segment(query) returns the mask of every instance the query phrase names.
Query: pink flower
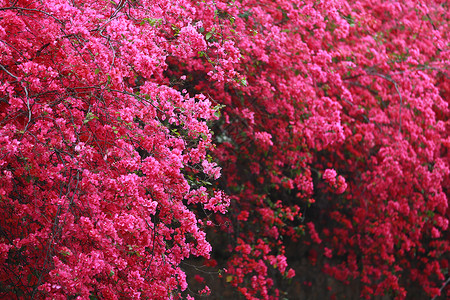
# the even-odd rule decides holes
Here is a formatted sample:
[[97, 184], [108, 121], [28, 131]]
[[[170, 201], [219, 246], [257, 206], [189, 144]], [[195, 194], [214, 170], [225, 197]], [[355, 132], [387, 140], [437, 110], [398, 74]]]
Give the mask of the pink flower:
[[440, 231], [435, 227], [433, 227], [431, 231], [431, 236], [434, 238], [439, 238], [441, 235]]
[[323, 179], [332, 186], [336, 184], [336, 180], [337, 172], [333, 169], [326, 169], [324, 173], [323, 174]]
[[220, 176], [220, 172], [221, 168], [217, 166], [217, 164], [213, 162], [213, 163], [208, 162], [207, 160], [203, 160], [202, 163], [204, 173], [208, 175], [213, 177], [215, 180], [219, 178]]

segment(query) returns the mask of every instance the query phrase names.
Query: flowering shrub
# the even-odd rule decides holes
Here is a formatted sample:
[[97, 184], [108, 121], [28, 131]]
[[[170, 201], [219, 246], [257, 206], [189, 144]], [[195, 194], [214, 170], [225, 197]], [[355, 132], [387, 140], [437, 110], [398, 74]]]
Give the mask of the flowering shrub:
[[[285, 241], [313, 244], [316, 264], [318, 248], [327, 259], [322, 271], [343, 281], [360, 280], [362, 297], [387, 294], [403, 300], [412, 281], [431, 297], [448, 293], [448, 188], [450, 184], [448, 149], [450, 82], [449, 7], [445, 1], [284, 1], [190, 1], [186, 0], [50, 1], [0, 1], [0, 210], [5, 217], [0, 220], [0, 292], [3, 297], [44, 298], [152, 298], [180, 298], [188, 289], [182, 262], [190, 256], [205, 257], [205, 265], [226, 269], [222, 278], [247, 299], [269, 299], [287, 296], [278, 283], [296, 276], [286, 257]], [[229, 253], [214, 252], [206, 238], [207, 227], [220, 251], [223, 247]], [[198, 293], [205, 296], [215, 292], [205, 285]], [[203, 285], [204, 281], [200, 275], [194, 279]]]
[[[228, 261], [226, 280], [236, 287], [248, 299], [279, 298], [283, 293], [274, 282], [280, 279], [276, 272], [285, 277], [289, 267], [275, 262], [269, 257], [284, 257], [286, 240], [318, 244], [328, 262], [322, 270], [346, 283], [353, 279], [360, 280], [364, 297], [386, 294], [402, 299], [413, 281], [430, 297], [446, 293], [445, 286], [448, 282], [448, 195], [449, 178], [448, 139], [449, 125], [449, 8], [446, 2], [386, 1], [248, 1], [224, 4], [216, 3], [221, 30], [212, 36], [219, 41], [231, 39], [242, 55], [237, 71], [246, 79], [237, 87], [227, 82], [195, 81], [197, 91], [205, 91], [226, 106], [222, 111], [223, 116], [215, 126], [216, 157], [222, 160], [223, 175], [220, 186], [228, 193], [233, 195], [229, 215], [217, 219], [219, 223], [232, 224], [226, 234], [233, 236], [228, 246], [232, 256]], [[260, 251], [261, 244], [269, 251]]]
[[[185, 58], [187, 67], [195, 68], [196, 60], [189, 60], [199, 52], [209, 49], [202, 34], [198, 30], [195, 8], [191, 2], [151, 1], [24, 1], [0, 1], [0, 52], [1, 99], [0, 106], [0, 211], [4, 217], [0, 221], [0, 293], [3, 297], [67, 299], [169, 298], [186, 289], [186, 276], [179, 266], [181, 261], [191, 255], [209, 257], [211, 249], [195, 211], [200, 208], [214, 212], [224, 212], [229, 200], [223, 193], [210, 191], [202, 186], [220, 175], [220, 169], [205, 156], [211, 148], [211, 134], [205, 122], [216, 119], [211, 102], [202, 94], [191, 94], [175, 89], [164, 74], [169, 57]], [[225, 71], [215, 70], [217, 76], [224, 76]], [[223, 51], [219, 44], [212, 51]]]

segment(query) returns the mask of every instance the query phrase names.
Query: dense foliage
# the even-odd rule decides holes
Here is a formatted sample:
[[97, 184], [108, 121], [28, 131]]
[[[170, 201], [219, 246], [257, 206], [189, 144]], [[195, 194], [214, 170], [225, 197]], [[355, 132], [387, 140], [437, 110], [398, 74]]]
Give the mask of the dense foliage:
[[[362, 284], [361, 296], [388, 295], [404, 300], [413, 284], [430, 297], [449, 294], [449, 172], [450, 10], [447, 1], [305, 1], [73, 0], [0, 0], [0, 213], [0, 294], [2, 298], [99, 299], [163, 299], [195, 296], [188, 286], [182, 262], [192, 256], [205, 258], [205, 265], [220, 268], [217, 274], [246, 299], [290, 298], [279, 283], [298, 279], [286, 258], [286, 242], [311, 246], [310, 262], [314, 265], [317, 254], [327, 258], [322, 271], [346, 283], [356, 279]], [[209, 294], [207, 285], [199, 293]]]

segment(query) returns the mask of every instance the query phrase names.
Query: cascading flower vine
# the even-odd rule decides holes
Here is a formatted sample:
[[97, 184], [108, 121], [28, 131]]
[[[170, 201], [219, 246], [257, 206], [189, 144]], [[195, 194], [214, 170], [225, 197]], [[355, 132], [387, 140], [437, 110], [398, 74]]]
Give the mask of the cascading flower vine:
[[[342, 282], [358, 281], [360, 296], [388, 295], [402, 300], [412, 294], [432, 297], [450, 295], [448, 272], [449, 234], [449, 118], [450, 10], [446, 1], [323, 1], [185, 0], [49, 1], [0, 0], [0, 210], [0, 297], [105, 299], [140, 298], [163, 299], [192, 298], [183, 263], [191, 256], [198, 256], [241, 296], [247, 299], [287, 299], [289, 280], [303, 276], [292, 266], [287, 245], [307, 248], [309, 262]], [[212, 276], [200, 277], [193, 277], [202, 296], [216, 293], [206, 285]]]
[[[0, 220], [0, 297], [104, 299], [133, 298], [165, 299], [174, 297], [187, 288], [186, 277], [179, 264], [191, 255], [209, 257], [211, 249], [195, 208], [196, 204], [212, 212], [225, 212], [229, 198], [220, 192], [203, 189], [203, 184], [190, 178], [205, 176], [203, 182], [220, 177], [220, 169], [213, 163], [201, 164], [212, 147], [212, 136], [206, 122], [216, 119], [215, 111], [207, 97], [199, 93], [190, 95], [175, 88], [164, 75], [169, 57], [189, 59], [208, 49], [205, 39], [196, 26], [196, 5], [187, 1], [37, 1], [0, 1], [0, 100], [0, 211], [5, 217]], [[206, 201], [201, 202], [190, 195], [200, 189]], [[220, 51], [221, 46], [215, 45], [212, 52]], [[195, 69], [197, 62], [185, 63]]]

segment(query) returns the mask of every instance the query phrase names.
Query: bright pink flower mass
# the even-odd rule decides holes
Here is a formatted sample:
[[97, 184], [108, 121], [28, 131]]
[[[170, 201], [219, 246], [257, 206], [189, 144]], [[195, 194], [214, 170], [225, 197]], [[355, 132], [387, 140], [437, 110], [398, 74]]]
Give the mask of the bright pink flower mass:
[[292, 298], [285, 288], [301, 278], [286, 255], [286, 244], [309, 247], [311, 265], [321, 262], [322, 272], [344, 282], [357, 281], [364, 298], [385, 295], [402, 300], [416, 294], [426, 297], [449, 296], [449, 192], [450, 9], [447, 1], [302, 1], [78, 0], [0, 0], [0, 257], [0, 297], [6, 299], [182, 299], [215, 294], [198, 273], [193, 282], [204, 285], [196, 292], [189, 287], [184, 261], [200, 256], [234, 292], [248, 299]]

